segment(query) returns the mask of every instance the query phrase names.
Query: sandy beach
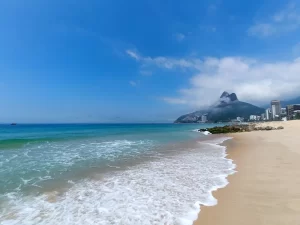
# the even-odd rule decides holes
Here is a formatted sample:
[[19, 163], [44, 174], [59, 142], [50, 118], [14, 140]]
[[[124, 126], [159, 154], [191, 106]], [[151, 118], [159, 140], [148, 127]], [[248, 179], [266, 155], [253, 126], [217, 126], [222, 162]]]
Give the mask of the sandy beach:
[[224, 143], [227, 147], [228, 157], [232, 159], [237, 166], [237, 173], [228, 177], [229, 183], [225, 188], [218, 190], [212, 194], [218, 201], [217, 206], [207, 207], [202, 206], [198, 220], [194, 221], [194, 225], [269, 225], [285, 225], [300, 224], [300, 121], [290, 121], [286, 122], [278, 122], [264, 123], [264, 125], [270, 125], [276, 127], [283, 126], [285, 130], [263, 131], [257, 131], [246, 133], [240, 133], [232, 135], [233, 139]]

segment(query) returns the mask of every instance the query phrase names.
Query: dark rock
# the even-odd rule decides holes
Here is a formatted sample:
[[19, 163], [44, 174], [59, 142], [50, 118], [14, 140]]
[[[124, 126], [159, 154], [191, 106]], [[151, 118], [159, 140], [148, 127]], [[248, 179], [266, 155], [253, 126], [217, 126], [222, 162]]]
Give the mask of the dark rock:
[[284, 129], [284, 127], [282, 126], [277, 127], [278, 130]]
[[202, 132], [209, 131], [206, 129], [200, 129], [197, 131]]
[[237, 95], [234, 93], [233, 93], [229, 95], [229, 97], [232, 102], [238, 100]]
[[265, 130], [270, 131], [268, 130], [273, 130], [274, 128], [270, 126], [266, 126], [265, 129]]
[[206, 131], [210, 132], [212, 134], [218, 134], [231, 133], [244, 132], [259, 131], [270, 130], [283, 129], [283, 127], [281, 128], [282, 127], [275, 128], [270, 126], [262, 127], [255, 127], [255, 124], [244, 124], [242, 125], [229, 125], [220, 127], [216, 127], [204, 129], [202, 129], [198, 130], [202, 132]]
[[242, 130], [244, 129], [239, 126], [222, 126], [224, 127], [219, 127], [207, 128], [208, 131], [213, 134], [229, 133], [235, 133], [244, 131]]
[[229, 95], [229, 93], [225, 91], [224, 91], [220, 97], [221, 98], [230, 96]]

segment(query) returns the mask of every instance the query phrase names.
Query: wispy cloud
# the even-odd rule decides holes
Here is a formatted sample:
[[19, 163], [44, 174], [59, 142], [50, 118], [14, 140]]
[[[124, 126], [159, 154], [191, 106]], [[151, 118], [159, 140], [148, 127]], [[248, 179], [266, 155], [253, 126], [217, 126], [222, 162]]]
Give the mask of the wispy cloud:
[[272, 35], [276, 33], [277, 31], [276, 27], [274, 25], [266, 23], [259, 23], [249, 28], [248, 33], [248, 34], [252, 36], [267, 37]]
[[277, 35], [283, 33], [294, 31], [300, 28], [300, 12], [299, 8], [297, 8], [295, 4], [289, 4], [282, 10], [277, 12], [264, 21], [259, 21], [257, 22], [252, 26], [248, 29], [248, 34], [251, 36], [264, 37], [268, 37], [273, 35]]
[[221, 58], [207, 57], [202, 59], [198, 58], [181, 58], [157, 57], [144, 57], [132, 51], [129, 56], [135, 59], [142, 64], [149, 64], [156, 67], [171, 70], [175, 68], [188, 68], [190, 72], [194, 73], [189, 80], [189, 85], [185, 88], [179, 89], [174, 96], [165, 96], [161, 99], [171, 104], [184, 104], [196, 107], [201, 107], [210, 105], [214, 103], [221, 93], [225, 90], [236, 92], [238, 96], [241, 100], [248, 101], [259, 104], [277, 98], [289, 98], [300, 94], [300, 57], [290, 61], [264, 62], [252, 58], [236, 57], [225, 57]]
[[222, 91], [226, 90], [236, 92], [238, 96], [241, 100], [253, 102], [258, 104], [278, 98], [289, 98], [300, 94], [300, 57], [292, 61], [267, 63], [263, 63], [253, 59], [248, 59], [240, 57], [226, 57], [224, 58], [208, 58], [203, 61], [203, 68], [189, 80], [189, 86], [186, 88], [178, 90], [178, 93], [176, 97], [164, 98], [166, 102], [174, 104], [185, 104], [198, 107], [211, 105], [219, 96]]
[[138, 53], [133, 50], [126, 50], [126, 53], [131, 57], [137, 60], [138, 62], [141, 58], [138, 54]]
[[298, 43], [294, 46], [292, 50], [294, 55], [299, 57], [300, 55], [300, 42]]
[[182, 33], [176, 33], [175, 35], [174, 33], [174, 38], [179, 42], [180, 42], [184, 40], [186, 36]]
[[91, 42], [96, 42], [101, 44], [112, 49], [112, 52], [116, 55], [120, 56], [124, 56], [124, 54], [123, 50], [125, 46], [129, 46], [131, 44], [126, 42], [122, 40], [104, 35], [96, 29], [87, 28], [83, 26], [79, 26], [75, 24], [60, 23], [53, 26], [53, 31], [57, 33], [57, 34], [64, 35], [78, 36], [82, 37]]
[[198, 69], [201, 65], [201, 61], [197, 59], [194, 58], [180, 59], [175, 58], [158, 56], [159, 57], [148, 57], [150, 56], [145, 57], [139, 54], [135, 51], [133, 50], [126, 50], [126, 53], [132, 58], [141, 63], [143, 67], [150, 66], [156, 66], [161, 68], [170, 69], [180, 68], [183, 69]]
[[137, 85], [138, 84], [134, 81], [129, 81], [129, 83], [132, 87], [136, 87]]

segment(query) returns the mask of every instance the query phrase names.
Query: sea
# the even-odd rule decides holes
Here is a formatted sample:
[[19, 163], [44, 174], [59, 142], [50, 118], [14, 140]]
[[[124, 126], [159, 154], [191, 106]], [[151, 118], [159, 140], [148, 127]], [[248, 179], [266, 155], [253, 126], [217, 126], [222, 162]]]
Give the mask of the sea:
[[19, 124], [15, 126], [7, 125], [0, 125], [0, 225], [54, 225], [58, 224], [69, 225], [108, 225], [112, 224], [133, 225], [191, 225], [197, 217], [202, 205], [214, 205], [218, 202], [212, 195], [212, 191], [227, 185], [227, 176], [235, 172], [235, 166], [231, 160], [226, 158], [226, 147], [219, 145], [229, 138], [227, 137], [201, 134], [197, 129], [215, 126], [215, 124], [47, 124], [39, 125]]

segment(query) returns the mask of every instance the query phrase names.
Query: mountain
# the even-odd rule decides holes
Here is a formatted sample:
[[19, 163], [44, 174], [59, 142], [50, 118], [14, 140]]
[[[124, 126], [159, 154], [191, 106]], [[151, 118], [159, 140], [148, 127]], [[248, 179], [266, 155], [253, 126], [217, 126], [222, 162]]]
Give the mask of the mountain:
[[201, 116], [207, 114], [208, 121], [212, 122], [229, 121], [238, 117], [248, 118], [252, 115], [260, 115], [265, 112], [265, 109], [261, 108], [245, 102], [239, 101], [235, 93], [228, 94], [230, 93], [224, 91], [216, 103], [207, 109], [198, 111], [188, 114], [179, 117], [174, 123], [195, 123], [201, 121]]

